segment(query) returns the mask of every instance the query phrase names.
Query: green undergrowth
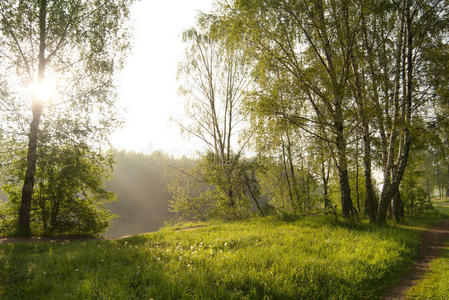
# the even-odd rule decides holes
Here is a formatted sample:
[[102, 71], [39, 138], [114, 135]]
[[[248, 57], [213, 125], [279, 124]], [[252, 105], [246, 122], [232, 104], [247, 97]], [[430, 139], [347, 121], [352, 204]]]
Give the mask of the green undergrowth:
[[93, 241], [56, 243], [21, 243], [0, 245], [0, 288], [4, 299], [263, 299], [369, 299], [378, 298], [407, 270], [416, 254], [420, 233], [428, 226], [438, 221], [444, 216], [436, 211], [420, 218], [414, 218], [404, 225], [389, 225], [380, 228], [363, 222], [356, 224], [336, 222], [332, 218], [320, 217], [309, 217], [289, 222], [279, 220], [273, 217], [252, 219], [238, 222], [215, 224], [188, 230], [166, 228], [160, 232], [138, 235], [122, 240]]

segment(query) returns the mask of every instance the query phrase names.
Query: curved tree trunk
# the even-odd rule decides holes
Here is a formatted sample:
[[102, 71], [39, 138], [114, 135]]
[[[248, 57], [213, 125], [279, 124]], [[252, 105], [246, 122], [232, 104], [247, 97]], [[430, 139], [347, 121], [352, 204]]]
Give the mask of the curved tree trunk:
[[[379, 212], [378, 223], [385, 223], [387, 209], [398, 189], [406, 168], [412, 140], [409, 128], [411, 118], [413, 83], [413, 41], [411, 7], [411, 0], [403, 0], [403, 4], [404, 10], [403, 15], [403, 19], [406, 26], [401, 32], [406, 42], [406, 54], [402, 63], [406, 65], [406, 71], [407, 73], [405, 81], [401, 84], [406, 85], [406, 93], [403, 97], [404, 104], [403, 106], [402, 133], [402, 139], [400, 139], [400, 146], [397, 163], [393, 163], [394, 147], [394, 133], [396, 129], [393, 123], [393, 133], [390, 142], [390, 148], [388, 161], [385, 170], [385, 181], [381, 196], [378, 214]], [[395, 100], [395, 119], [397, 118], [398, 112], [398, 97], [399, 79], [396, 77]], [[397, 56], [400, 61], [401, 58], [401, 48], [399, 44]], [[402, 201], [399, 197], [396, 201]], [[398, 64], [397, 69], [401, 65]], [[395, 76], [399, 76], [398, 72]], [[392, 178], [391, 183], [389, 178]]]

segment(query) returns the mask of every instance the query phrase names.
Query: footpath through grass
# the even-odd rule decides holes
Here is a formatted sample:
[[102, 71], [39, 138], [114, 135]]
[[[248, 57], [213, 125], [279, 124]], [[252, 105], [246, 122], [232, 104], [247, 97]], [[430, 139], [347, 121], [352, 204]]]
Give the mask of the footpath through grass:
[[[407, 295], [407, 298], [414, 299], [439, 299], [444, 300], [449, 298], [449, 241], [442, 255], [438, 258], [432, 261], [430, 265], [430, 269], [426, 273], [423, 280], [416, 286], [411, 289]], [[445, 198], [434, 201], [435, 205], [440, 205], [439, 210], [449, 213], [449, 198]]]
[[430, 269], [426, 274], [423, 280], [416, 286], [411, 289], [407, 295], [407, 298], [414, 299], [438, 299], [445, 300], [449, 298], [449, 244], [442, 256], [432, 261]]
[[435, 212], [424, 217], [414, 219], [407, 225], [378, 227], [365, 224], [354, 226], [338, 223], [323, 217], [311, 217], [292, 222], [280, 221], [274, 218], [261, 218], [232, 223], [218, 224], [186, 231], [176, 231], [169, 229], [116, 241], [95, 241], [59, 243], [0, 244], [0, 288], [3, 293], [0, 298], [9, 299], [266, 299], [348, 299], [377, 298], [407, 270], [416, 253], [420, 232], [444, 216]]

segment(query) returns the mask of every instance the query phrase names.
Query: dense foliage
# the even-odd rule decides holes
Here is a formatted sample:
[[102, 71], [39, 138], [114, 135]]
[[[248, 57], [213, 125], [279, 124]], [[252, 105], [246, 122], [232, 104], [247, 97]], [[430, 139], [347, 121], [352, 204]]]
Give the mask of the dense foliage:
[[[344, 217], [352, 219], [365, 215], [373, 222], [385, 223], [388, 215], [401, 222], [407, 213], [414, 214], [429, 206], [432, 195], [445, 196], [448, 187], [447, 142], [449, 127], [447, 116], [448, 100], [449, 6], [449, 1], [289, 1], [233, 0], [218, 2], [216, 11], [198, 16], [197, 27], [186, 32], [187, 52], [183, 65], [191, 68], [180, 68], [182, 89], [191, 99], [195, 112], [191, 116], [194, 127], [182, 127], [202, 142], [207, 150], [200, 161], [208, 161], [211, 154], [218, 159], [214, 173], [207, 172], [208, 164], [199, 163], [193, 179], [205, 183], [200, 197], [205, 204], [215, 201], [233, 206], [235, 194], [252, 199], [250, 191], [243, 192], [231, 179], [242, 160], [242, 148], [253, 166], [256, 192], [255, 202], [267, 202], [280, 214], [300, 214], [321, 211], [335, 213], [337, 208]], [[192, 198], [189, 194], [172, 188], [176, 195], [174, 205]], [[243, 118], [238, 131], [227, 121]], [[244, 216], [247, 206], [243, 204], [236, 207]], [[232, 111], [233, 104], [239, 109]]]
[[[111, 215], [105, 208], [106, 203], [114, 200], [115, 196], [105, 189], [104, 180], [109, 176], [113, 162], [111, 157], [98, 154], [92, 151], [86, 146], [82, 148], [67, 145], [62, 147], [52, 148], [47, 151], [40, 150], [36, 173], [36, 186], [34, 190], [31, 212], [31, 230], [36, 234], [52, 235], [57, 234], [94, 234], [105, 231], [108, 226]], [[8, 195], [8, 200], [0, 211], [3, 217], [0, 223], [1, 232], [6, 235], [13, 234], [17, 226], [21, 195], [21, 181], [23, 177], [23, 169], [24, 159], [20, 159], [8, 169], [9, 176], [4, 179], [3, 191]]]

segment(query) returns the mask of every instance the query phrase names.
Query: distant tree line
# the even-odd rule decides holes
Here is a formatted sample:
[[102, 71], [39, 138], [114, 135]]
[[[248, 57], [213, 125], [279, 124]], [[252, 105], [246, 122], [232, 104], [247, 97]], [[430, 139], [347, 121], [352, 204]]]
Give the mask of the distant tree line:
[[111, 154], [114, 159], [114, 169], [111, 175], [111, 178], [106, 181], [106, 190], [114, 193], [118, 200], [105, 205], [115, 217], [111, 221], [111, 225], [105, 233], [107, 237], [114, 237], [158, 230], [167, 221], [173, 218], [174, 214], [169, 211], [169, 202], [171, 198], [167, 188], [170, 167], [178, 161], [168, 155], [158, 151], [146, 154], [113, 150]]

